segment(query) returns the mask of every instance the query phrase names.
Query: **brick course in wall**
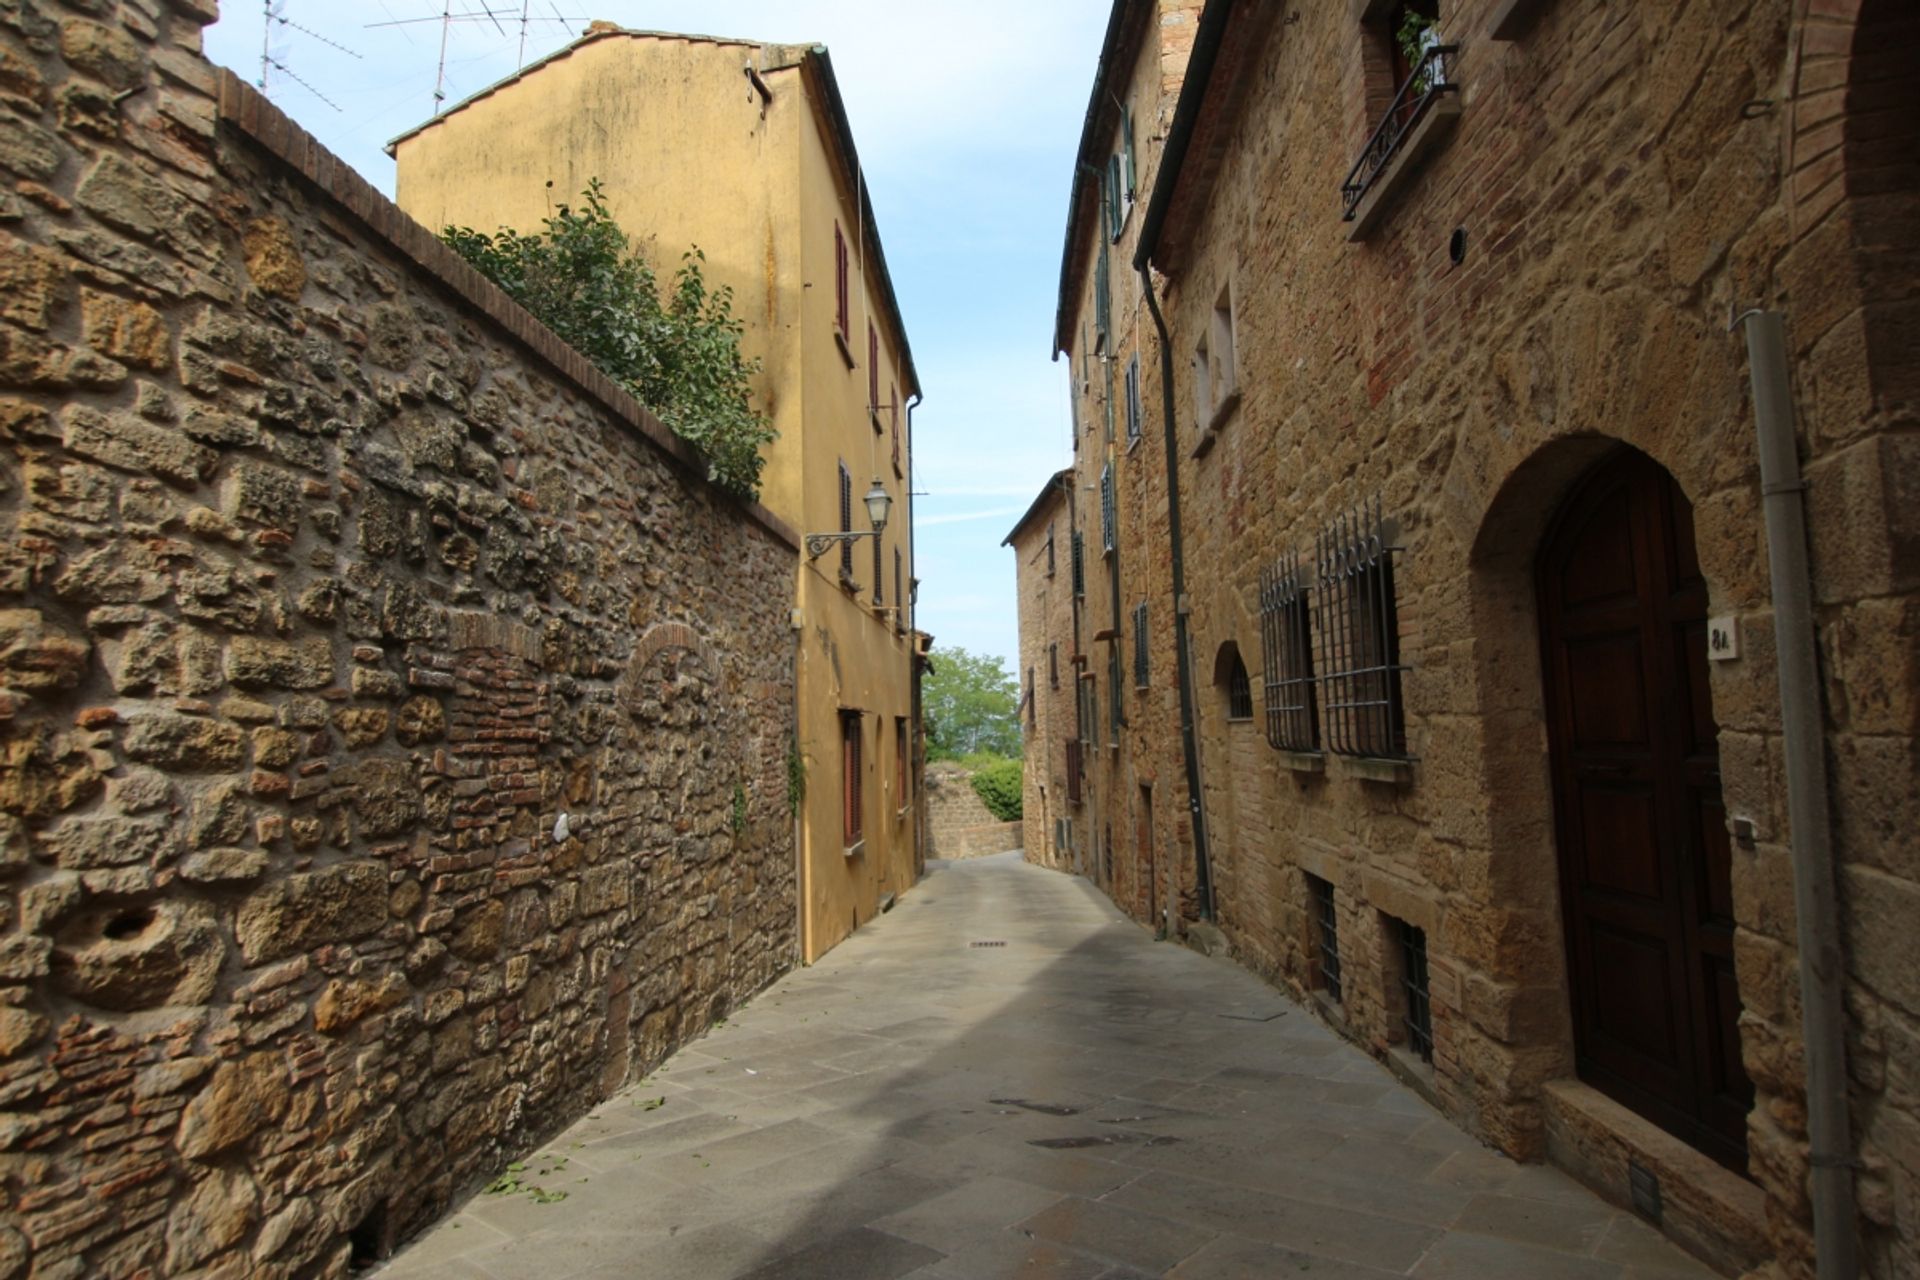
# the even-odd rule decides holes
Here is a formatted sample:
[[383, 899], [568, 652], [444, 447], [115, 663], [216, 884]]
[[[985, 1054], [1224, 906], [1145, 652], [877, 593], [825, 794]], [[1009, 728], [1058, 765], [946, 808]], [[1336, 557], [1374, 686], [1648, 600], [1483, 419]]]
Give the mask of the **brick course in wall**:
[[0, 200], [0, 933], [0, 1276], [334, 1276], [382, 1252], [794, 963], [794, 854], [784, 768], [793, 705], [786, 608], [797, 540], [776, 517], [711, 488], [692, 450], [247, 87], [200, 57], [204, 3], [21, 4], [0, 15], [0, 166], [13, 176]]

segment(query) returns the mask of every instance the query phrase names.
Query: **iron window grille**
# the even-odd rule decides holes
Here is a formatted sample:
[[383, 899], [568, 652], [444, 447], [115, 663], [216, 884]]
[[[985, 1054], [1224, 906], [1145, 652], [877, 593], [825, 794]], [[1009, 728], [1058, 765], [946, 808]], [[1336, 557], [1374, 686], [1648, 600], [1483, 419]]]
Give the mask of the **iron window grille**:
[[1229, 721], [1244, 721], [1253, 719], [1254, 709], [1250, 679], [1243, 660], [1236, 651], [1231, 655], [1232, 659], [1227, 675], [1228, 717]]
[[1398, 921], [1402, 958], [1402, 976], [1406, 1006], [1404, 1018], [1409, 1046], [1422, 1060], [1431, 1063], [1433, 1056], [1433, 1036], [1426, 936], [1423, 929], [1403, 921]]
[[1133, 611], [1133, 629], [1134, 635], [1133, 666], [1134, 682], [1137, 688], [1146, 688], [1149, 683], [1149, 656], [1147, 623], [1148, 607], [1147, 602], [1140, 602]]
[[1071, 536], [1071, 566], [1073, 594], [1075, 598], [1085, 598], [1084, 552], [1084, 537], [1077, 529]]
[[1358, 205], [1436, 101], [1459, 90], [1452, 74], [1452, 60], [1459, 46], [1438, 44], [1428, 47], [1397, 90], [1392, 101], [1342, 185], [1343, 222], [1354, 220]]
[[1311, 585], [1296, 555], [1289, 553], [1261, 572], [1260, 600], [1267, 740], [1276, 750], [1315, 751], [1319, 748], [1318, 710], [1311, 643], [1310, 606]]
[[1407, 760], [1402, 683], [1393, 566], [1393, 530], [1382, 521], [1378, 502], [1337, 519], [1318, 536], [1317, 565], [1320, 607], [1320, 691], [1328, 749], [1341, 755]]
[[1100, 478], [1100, 494], [1103, 552], [1113, 552], [1116, 546], [1116, 514], [1115, 491], [1112, 465], [1110, 461], [1103, 469]]
[[1130, 358], [1125, 377], [1126, 437], [1130, 445], [1139, 439], [1142, 433], [1143, 417], [1140, 360], [1137, 353]]
[[1309, 873], [1305, 873], [1316, 934], [1315, 941], [1318, 953], [1319, 985], [1335, 1003], [1343, 1002], [1337, 914], [1333, 886], [1327, 881]]

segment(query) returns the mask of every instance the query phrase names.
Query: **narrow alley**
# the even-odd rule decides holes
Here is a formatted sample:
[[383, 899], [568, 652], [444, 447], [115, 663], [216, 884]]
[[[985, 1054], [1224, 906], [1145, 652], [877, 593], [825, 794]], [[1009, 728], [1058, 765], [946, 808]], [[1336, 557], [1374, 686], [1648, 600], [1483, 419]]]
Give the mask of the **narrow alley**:
[[790, 974], [650, 1077], [606, 1101], [396, 1258], [381, 1280], [606, 1278], [925, 1280], [1280, 1277], [1356, 1280], [1399, 1275], [1524, 1280], [1674, 1280], [1711, 1275], [1649, 1229], [1550, 1169], [1520, 1166], [1481, 1146], [1302, 1009], [1233, 964], [1153, 941], [1083, 882], [1002, 856], [941, 866], [896, 909], [812, 968]]

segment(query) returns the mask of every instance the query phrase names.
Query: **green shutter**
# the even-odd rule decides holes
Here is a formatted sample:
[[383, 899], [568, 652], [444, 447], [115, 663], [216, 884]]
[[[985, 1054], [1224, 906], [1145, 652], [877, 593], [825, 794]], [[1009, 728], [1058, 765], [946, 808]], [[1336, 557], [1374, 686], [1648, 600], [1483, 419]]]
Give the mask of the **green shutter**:
[[1123, 107], [1122, 137], [1125, 161], [1125, 171], [1124, 175], [1125, 189], [1129, 198], [1138, 199], [1138, 177], [1135, 156], [1134, 130], [1130, 107]]

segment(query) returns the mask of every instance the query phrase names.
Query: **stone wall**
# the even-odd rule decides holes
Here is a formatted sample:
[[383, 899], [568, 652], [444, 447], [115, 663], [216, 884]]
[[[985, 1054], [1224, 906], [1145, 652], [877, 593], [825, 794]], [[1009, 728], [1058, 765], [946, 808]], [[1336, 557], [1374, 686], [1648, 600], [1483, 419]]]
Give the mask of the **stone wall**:
[[795, 539], [776, 519], [713, 490], [690, 450], [248, 89], [201, 58], [205, 0], [20, 1], [0, 18], [0, 354], [0, 1107], [0, 1277], [338, 1275], [379, 1253], [793, 964], [793, 848], [782, 761], [793, 727], [787, 612]]
[[[1849, 988], [1851, 1087], [1866, 1274], [1903, 1277], [1920, 1267], [1920, 1082], [1900, 1063], [1920, 1041], [1911, 943], [1890, 924], [1920, 911], [1912, 826], [1920, 677], [1913, 656], [1919, 401], [1913, 351], [1916, 83], [1906, 72], [1920, 39], [1913, 6], [1876, 0], [1707, 0], [1685, 5], [1542, 2], [1524, 39], [1490, 39], [1491, 0], [1441, 3], [1443, 36], [1461, 40], [1459, 118], [1359, 242], [1339, 218], [1339, 186], [1379, 118], [1384, 44], [1344, 5], [1310, 6], [1222, 46], [1224, 88], [1200, 116], [1187, 165], [1211, 170], [1202, 196], [1172, 206], [1179, 235], [1156, 286], [1173, 334], [1174, 416], [1205, 824], [1220, 922], [1240, 961], [1303, 994], [1324, 986], [1306, 875], [1334, 886], [1343, 1000], [1313, 1002], [1352, 1037], [1415, 1074], [1460, 1124], [1521, 1158], [1558, 1158], [1623, 1199], [1629, 1155], [1664, 1178], [1667, 1230], [1724, 1267], [1809, 1275], [1808, 1149], [1794, 912], [1773, 638], [1746, 350], [1728, 315], [1757, 305], [1786, 315], [1808, 500]], [[1562, 497], [1624, 445], [1658, 462], [1685, 493], [1711, 615], [1737, 618], [1744, 648], [1709, 671], [1720, 784], [1736, 839], [1729, 852], [1740, 1059], [1756, 1088], [1740, 1177], [1587, 1087], [1574, 1056], [1533, 565]], [[1164, 877], [1189, 915], [1197, 883], [1175, 691], [1160, 352], [1134, 275], [1113, 271], [1110, 361], [1073, 348], [1081, 493], [1115, 465], [1121, 572], [1090, 574], [1083, 620], [1133, 640], [1124, 609], [1149, 601], [1152, 688], [1128, 693], [1126, 732], [1090, 768], [1088, 821], [1122, 857], [1105, 883], [1140, 918]], [[1331, 520], [1377, 499], [1399, 529], [1395, 579], [1410, 761], [1391, 765], [1271, 748], [1262, 736], [1260, 570], [1287, 553], [1310, 558]], [[1228, 301], [1241, 395], [1210, 425], [1196, 420], [1193, 357]], [[1435, 1040], [1432, 1068], [1406, 1053], [1400, 924], [1426, 931]], [[1112, 368], [1140, 354], [1148, 428], [1143, 448], [1107, 443]], [[1220, 670], [1230, 646], [1247, 661], [1257, 708], [1252, 723], [1231, 716]], [[1164, 108], [1151, 49], [1126, 76], [1135, 119]], [[1136, 204], [1112, 256], [1129, 262], [1141, 220]], [[1090, 317], [1093, 271], [1083, 269], [1073, 304]], [[1136, 803], [1154, 778], [1170, 790], [1152, 812]], [[1096, 642], [1092, 672], [1105, 707], [1108, 673]], [[1073, 250], [1090, 265], [1101, 243], [1090, 233]], [[1245, 2], [1246, 23], [1276, 8]]]
[[953, 762], [937, 762], [927, 766], [924, 777], [925, 817], [929, 840], [928, 857], [943, 859], [957, 859], [997, 853], [1022, 848], [1023, 830], [1022, 822], [1003, 823], [993, 816], [972, 786], [970, 772]]

